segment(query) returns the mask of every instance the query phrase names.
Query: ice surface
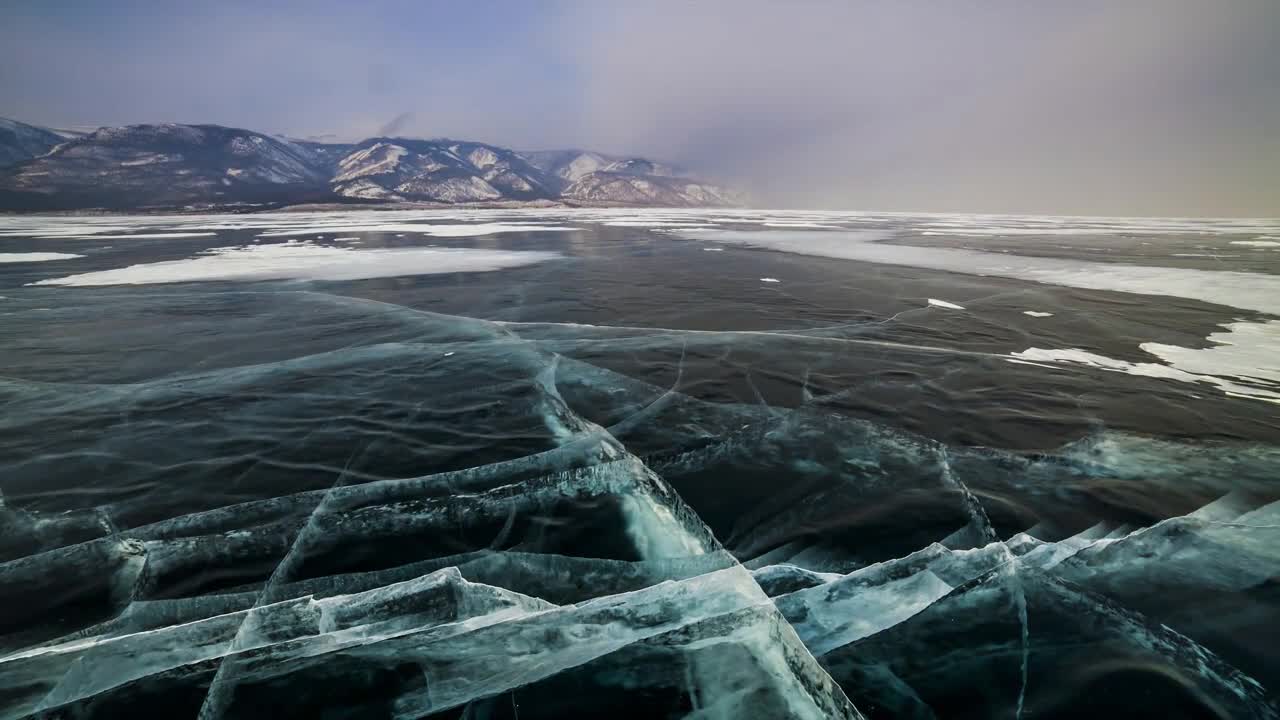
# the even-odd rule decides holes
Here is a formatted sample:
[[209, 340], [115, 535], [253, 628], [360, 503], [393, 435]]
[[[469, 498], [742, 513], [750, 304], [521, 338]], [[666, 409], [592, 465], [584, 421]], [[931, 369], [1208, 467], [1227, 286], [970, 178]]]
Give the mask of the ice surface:
[[[1241, 717], [1275, 717], [1273, 629], [1280, 520], [1276, 448], [1259, 442], [1169, 440], [1081, 425], [1064, 431], [1080, 440], [1017, 453], [975, 443], [947, 444], [892, 423], [897, 394], [864, 414], [850, 403], [895, 388], [932, 390], [976, 361], [1145, 373], [1260, 396], [1276, 389], [1274, 321], [1252, 317], [1227, 323], [1203, 349], [1143, 344], [1149, 364], [1052, 347], [1054, 334], [995, 352], [873, 334], [898, 322], [838, 307], [830, 326], [734, 331], [580, 322], [523, 322], [533, 287], [525, 277], [501, 288], [522, 304], [490, 321], [392, 301], [384, 285], [362, 298], [296, 285], [21, 292], [85, 300], [39, 312], [56, 331], [30, 341], [61, 347], [77, 328], [88, 343], [152, 316], [181, 341], [158, 349], [141, 333], [111, 368], [75, 365], [48, 381], [27, 381], [14, 369], [0, 383], [6, 411], [0, 425], [22, 457], [8, 465], [0, 525], [0, 717], [208, 717], [695, 717], [923, 717], [1086, 716], [1097, 697], [1133, 715], [1179, 707]], [[304, 240], [318, 234], [346, 243], [390, 226], [411, 237], [433, 226], [633, 227], [611, 238], [688, 225], [819, 227], [824, 238], [882, 231], [895, 215], [772, 211], [458, 210], [126, 218], [16, 218], [27, 234], [73, 237], [220, 230], [298, 237], [300, 242], [218, 249], [197, 258], [102, 271], [128, 277], [250, 279], [249, 259], [304, 269], [282, 277], [327, 277], [329, 264], [409, 267], [454, 257], [462, 266], [485, 255], [431, 248], [345, 249]], [[1266, 222], [910, 216], [924, 232], [1084, 234], [1138, 230], [1227, 236], [1275, 231]], [[919, 303], [930, 293], [985, 299], [955, 288], [914, 294], [900, 318], [957, 324], [999, 322], [996, 312], [931, 313]], [[72, 500], [46, 487], [56, 477], [79, 477]], [[1034, 433], [1037, 409], [1019, 408], [1014, 422]], [[1006, 308], [1053, 307], [1042, 297], [1014, 299]], [[1055, 333], [1060, 323], [1024, 325], [1028, 333]], [[863, 362], [906, 352], [899, 366]], [[747, 251], [727, 260], [768, 262]], [[232, 334], [232, 351], [208, 339]], [[715, 243], [729, 231], [700, 228]]]
[[[49, 553], [0, 567], [0, 578], [19, 587], [40, 576], [82, 585], [113, 561], [123, 609], [113, 620], [0, 656], [0, 678], [16, 718], [40, 708], [71, 710], [117, 698], [120, 703], [145, 702], [144, 687], [173, 692], [220, 677], [213, 716], [239, 717], [260, 693], [307, 687], [296, 701], [356, 713], [389, 707], [401, 718], [500, 701], [569, 712], [624, 698], [668, 694], [687, 699], [692, 717], [734, 717], [755, 711], [783, 717], [859, 717], [853, 703], [944, 707], [966, 682], [986, 685], [1011, 707], [1025, 686], [1028, 706], [1047, 701], [1055, 659], [1098, 626], [1146, 661], [1167, 663], [1213, 701], [1267, 716], [1257, 685], [1196, 644], [1084, 591], [1141, 601], [1129, 588], [1204, 588], [1241, 593], [1260, 586], [1276, 566], [1278, 508], [1236, 493], [1183, 518], [1132, 532], [1104, 523], [1054, 543], [1024, 535], [963, 550], [931, 544], [909, 554], [841, 573], [805, 568], [813, 553], [793, 552], [799, 563], [748, 572], [722, 551], [671, 486], [634, 457], [625, 456], [573, 471], [546, 474], [555, 464], [519, 461], [422, 479], [377, 481], [219, 509], [118, 532], [133, 546], [111, 539], [75, 545], [64, 556], [83, 555], [77, 577]], [[173, 599], [150, 599], [190, 568], [231, 569], [294, 535], [291, 528], [315, 516], [317, 533], [302, 546], [310, 564], [357, 547], [383, 553], [461, 526], [497, 528], [467, 552], [364, 572], [290, 570], [263, 605], [259, 586]], [[625, 499], [601, 532], [621, 532], [637, 555], [625, 560], [506, 550], [488, 544], [519, 535], [520, 521], [570, 499], [594, 515], [609, 497]], [[1144, 452], [1158, 454], [1160, 466], [1201, 479], [1221, 459], [1194, 448], [1117, 440], [1092, 452], [1020, 466], [1018, 482], [1043, 471], [1064, 472], [1049, 484], [1069, 488], [1074, 473], [1142, 472]], [[600, 424], [573, 417], [574, 394], [586, 383], [638, 393], [646, 386], [579, 362], [544, 360], [536, 369], [542, 401], [529, 407], [555, 414], [564, 431], [557, 453], [591, 437], [614, 448]], [[852, 446], [897, 472], [884, 480], [895, 493], [911, 493], [909, 478], [891, 457], [910, 457], [909, 438], [870, 429]], [[972, 473], [970, 457], [949, 453], [950, 472], [986, 480], [1015, 460], [1004, 456]], [[689, 412], [696, 406], [682, 400], [676, 386], [645, 391]], [[1034, 574], [1054, 573], [1084, 589], [1067, 590]], [[367, 696], [359, 683], [369, 677], [390, 677]], [[800, 432], [786, 442], [804, 444], [821, 435]], [[572, 696], [566, 689], [584, 684], [593, 692]], [[773, 423], [774, 443], [780, 429], [804, 426]], [[746, 441], [742, 451], [759, 452], [759, 443]], [[329, 504], [322, 516], [314, 512], [322, 497]]]
[[626, 227], [655, 228], [681, 229], [685, 230], [692, 229], [698, 229], [706, 226], [699, 225], [686, 222], [655, 219], [619, 219], [602, 222], [605, 226]]
[[217, 248], [191, 259], [143, 264], [39, 281], [34, 284], [68, 286], [121, 285], [214, 281], [252, 281], [294, 279], [319, 280], [343, 280], [459, 272], [480, 272], [523, 266], [557, 258], [555, 253], [535, 251], [502, 251], [482, 249], [380, 248], [356, 250], [304, 243], [287, 243]]
[[933, 603], [951, 591], [951, 587], [927, 569], [906, 578], [868, 587], [851, 583], [847, 589], [841, 581], [784, 596], [777, 601], [782, 612], [794, 625], [800, 638], [813, 653], [818, 656], [899, 623]]
[[[465, 623], [465, 629], [550, 609], [554, 605], [503, 590], [464, 581], [456, 569], [450, 568], [417, 578], [352, 595], [337, 595], [318, 600], [309, 596], [218, 615], [194, 622], [104, 638], [68, 642], [0, 658], [7, 678], [57, 678], [53, 670], [63, 673], [55, 686], [24, 687], [29, 704], [39, 698], [39, 707], [53, 707], [85, 698], [143, 677], [235, 653], [280, 646], [273, 656], [278, 660], [310, 656], [438, 627], [449, 631], [451, 624]], [[252, 630], [245, 633], [246, 622], [252, 622]]]
[[[1107, 707], [1132, 707], [1135, 713], [1149, 711], [1158, 697], [1172, 709], [1193, 705], [1222, 708], [1223, 716], [1276, 717], [1262, 686], [1192, 640], [1078, 588], [1033, 570], [1019, 569], [1013, 573], [991, 573], [958, 588], [901, 623], [822, 657], [825, 668], [854, 696], [878, 707], [973, 707], [1002, 708], [1012, 718], [1020, 702], [1027, 709], [1072, 714], [1071, 709], [1089, 700], [1064, 689], [1062, 682], [1074, 669], [1096, 667], [1099, 642], [1115, 650], [1131, 673], [1126, 691], [1109, 696]], [[1177, 696], [1141, 692], [1171, 676], [1176, 678]], [[980, 643], [981, 652], [963, 648], [969, 641]], [[1023, 620], [1018, 607], [1026, 606]]]
[[770, 597], [774, 597], [838, 580], [844, 576], [837, 573], [820, 573], [789, 564], [768, 565], [752, 572], [753, 578]]

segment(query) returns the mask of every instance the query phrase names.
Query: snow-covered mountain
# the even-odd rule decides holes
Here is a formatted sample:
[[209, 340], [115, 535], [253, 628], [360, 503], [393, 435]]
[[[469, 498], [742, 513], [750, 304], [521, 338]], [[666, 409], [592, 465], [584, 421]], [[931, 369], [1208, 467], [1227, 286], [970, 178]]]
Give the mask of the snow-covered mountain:
[[344, 197], [386, 200], [418, 200], [452, 202], [549, 199], [557, 197], [558, 185], [547, 181], [547, 175], [514, 151], [481, 143], [446, 140], [419, 140], [400, 138], [376, 138], [361, 142], [337, 163], [337, 171], [330, 181], [333, 192]]
[[581, 150], [554, 150], [522, 153], [532, 164], [550, 175], [559, 185], [560, 196], [566, 200], [586, 203], [665, 206], [717, 206], [742, 204], [742, 195], [724, 187], [691, 178], [680, 168], [638, 157], [625, 158]]
[[740, 204], [741, 200], [737, 194], [722, 187], [686, 178], [607, 171], [596, 171], [585, 175], [562, 190], [562, 197], [572, 200], [597, 203], [666, 206], [720, 206]]
[[565, 185], [573, 182], [588, 174], [605, 168], [620, 159], [593, 152], [574, 149], [570, 150], [528, 151], [521, 153], [532, 164], [544, 172], [559, 179]]
[[95, 208], [126, 209], [270, 204], [281, 205], [309, 202], [405, 202], [470, 203], [500, 201], [559, 201], [571, 203], [682, 206], [734, 204], [736, 195], [722, 187], [686, 178], [677, 168], [640, 158], [621, 158], [580, 150], [523, 153], [484, 143], [446, 139], [372, 138], [353, 144], [333, 144], [289, 139], [223, 126], [170, 124], [109, 127], [69, 139], [46, 129], [0, 120], [0, 158], [13, 157], [0, 171], [0, 209], [23, 210]]
[[684, 171], [674, 166], [655, 162], [642, 158], [627, 158], [574, 149], [570, 150], [533, 151], [520, 153], [534, 166], [562, 180], [566, 187], [592, 173], [601, 172], [635, 175], [648, 175], [664, 177], [673, 177], [686, 175]]
[[63, 137], [50, 130], [6, 119], [0, 117], [0, 167], [4, 167], [45, 154], [58, 144], [64, 141]]

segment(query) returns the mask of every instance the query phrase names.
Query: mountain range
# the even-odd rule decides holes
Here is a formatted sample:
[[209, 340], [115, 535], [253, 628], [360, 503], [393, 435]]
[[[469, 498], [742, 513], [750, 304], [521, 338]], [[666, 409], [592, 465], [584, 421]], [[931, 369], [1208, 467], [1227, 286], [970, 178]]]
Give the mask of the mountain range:
[[693, 178], [680, 168], [641, 158], [613, 156], [585, 150], [517, 151], [485, 143], [459, 140], [376, 137], [353, 143], [324, 143], [299, 140], [217, 125], [153, 124], [106, 127], [84, 133], [48, 129], [0, 118], [0, 210], [34, 211], [91, 209], [146, 210], [271, 207], [307, 203], [434, 203], [449, 204], [555, 202], [570, 205], [717, 206], [740, 204], [743, 198], [730, 189]]

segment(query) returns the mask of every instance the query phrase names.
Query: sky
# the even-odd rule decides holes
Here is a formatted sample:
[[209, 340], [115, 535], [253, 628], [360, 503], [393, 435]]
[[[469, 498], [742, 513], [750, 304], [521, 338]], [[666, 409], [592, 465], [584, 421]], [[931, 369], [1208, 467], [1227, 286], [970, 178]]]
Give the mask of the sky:
[[296, 137], [349, 141], [379, 134], [474, 139], [526, 150], [573, 147], [665, 160], [746, 190], [759, 206], [881, 210], [1197, 216], [1280, 216], [1280, 0], [697, 0], [566, 0], [185, 2], [8, 0], [0, 10], [0, 116], [61, 128], [152, 122], [217, 123]]

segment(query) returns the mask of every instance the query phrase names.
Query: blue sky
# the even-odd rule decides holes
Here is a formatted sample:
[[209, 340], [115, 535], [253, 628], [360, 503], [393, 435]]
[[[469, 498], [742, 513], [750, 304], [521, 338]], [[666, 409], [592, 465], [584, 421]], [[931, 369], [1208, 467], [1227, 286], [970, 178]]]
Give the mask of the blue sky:
[[390, 130], [405, 135], [464, 137], [529, 149], [575, 146], [658, 157], [746, 187], [765, 204], [885, 209], [1180, 214], [1280, 215], [1280, 2], [1273, 0], [962, 0], [944, 3], [927, 0], [734, 0], [391, 2], [34, 2], [9, 0], [0, 12], [0, 115], [39, 124], [78, 126], [146, 122], [211, 122], [303, 137], [359, 138]]

